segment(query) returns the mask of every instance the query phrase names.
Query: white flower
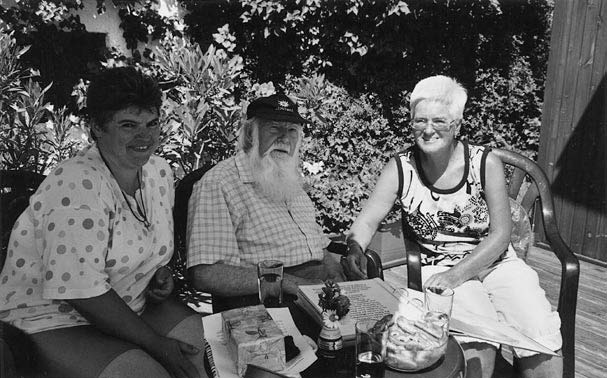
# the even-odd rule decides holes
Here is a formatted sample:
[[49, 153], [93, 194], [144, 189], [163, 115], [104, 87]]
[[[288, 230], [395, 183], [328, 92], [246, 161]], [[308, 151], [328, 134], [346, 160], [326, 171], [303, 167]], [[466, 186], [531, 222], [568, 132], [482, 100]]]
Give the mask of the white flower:
[[327, 328], [334, 329], [339, 328], [339, 316], [337, 315], [335, 310], [327, 310], [322, 313], [323, 319], [323, 323]]
[[252, 88], [253, 92], [254, 92], [256, 97], [264, 97], [269, 96], [275, 93], [276, 93], [275, 86], [274, 88], [273, 82], [269, 82], [265, 83], [259, 84], [254, 84]]
[[321, 162], [315, 162], [311, 163], [307, 162], [303, 162], [303, 168], [308, 172], [311, 174], [317, 174], [323, 171], [324, 166], [324, 162], [320, 161]]

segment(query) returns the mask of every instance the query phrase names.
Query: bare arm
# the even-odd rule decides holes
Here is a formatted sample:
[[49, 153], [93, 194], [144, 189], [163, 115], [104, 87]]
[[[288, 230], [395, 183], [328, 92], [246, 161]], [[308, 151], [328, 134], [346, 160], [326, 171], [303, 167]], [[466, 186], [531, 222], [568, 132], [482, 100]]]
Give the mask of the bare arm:
[[434, 275], [426, 281], [425, 286], [445, 286], [453, 288], [474, 277], [482, 270], [489, 266], [507, 249], [510, 238], [512, 224], [503, 166], [501, 160], [490, 152], [487, 157], [485, 175], [485, 193], [490, 219], [490, 224], [488, 236], [480, 242], [478, 246], [467, 256], [452, 268], [446, 272]]
[[[213, 264], [202, 264], [191, 267], [188, 270], [189, 279], [197, 289], [214, 295], [225, 296], [253, 295], [258, 293], [257, 275], [257, 271], [255, 267], [242, 267], [219, 263]], [[323, 281], [302, 278], [287, 274], [283, 275], [283, 289], [284, 293], [297, 295], [297, 285], [317, 284]]]
[[191, 345], [159, 335], [136, 314], [126, 304], [113, 289], [97, 297], [66, 300], [71, 305], [95, 326], [103, 332], [138, 345], [156, 359], [170, 372], [176, 377], [186, 377], [191, 378], [198, 377], [197, 370], [184, 354], [195, 354], [199, 351]]
[[[362, 254], [369, 244], [379, 225], [391, 209], [398, 195], [398, 175], [396, 162], [392, 158], [384, 167], [374, 190], [348, 232], [348, 239], [349, 249], [347, 261], [344, 267], [346, 273], [350, 279], [356, 279], [367, 278], [364, 272], [366, 265], [366, 260]], [[359, 249], [357, 245], [351, 241], [355, 241], [360, 247]]]

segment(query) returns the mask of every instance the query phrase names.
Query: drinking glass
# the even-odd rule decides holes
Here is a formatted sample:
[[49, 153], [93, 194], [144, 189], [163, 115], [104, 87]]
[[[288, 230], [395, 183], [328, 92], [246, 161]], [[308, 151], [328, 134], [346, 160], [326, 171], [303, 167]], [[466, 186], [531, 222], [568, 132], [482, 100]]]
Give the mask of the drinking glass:
[[450, 319], [453, 305], [453, 299], [454, 293], [453, 289], [442, 287], [434, 286], [436, 287], [428, 287], [424, 290], [425, 302], [425, 307], [427, 311], [432, 312], [440, 312], [446, 314]]
[[385, 339], [386, 332], [374, 327], [378, 320], [374, 319], [365, 319], [357, 322], [355, 327], [356, 337], [355, 345], [356, 357], [355, 378], [383, 378], [385, 371], [384, 361], [385, 353]]
[[282, 303], [282, 289], [283, 267], [283, 263], [278, 260], [263, 260], [257, 264], [258, 278], [258, 290], [260, 303], [264, 304], [267, 307], [279, 307]]

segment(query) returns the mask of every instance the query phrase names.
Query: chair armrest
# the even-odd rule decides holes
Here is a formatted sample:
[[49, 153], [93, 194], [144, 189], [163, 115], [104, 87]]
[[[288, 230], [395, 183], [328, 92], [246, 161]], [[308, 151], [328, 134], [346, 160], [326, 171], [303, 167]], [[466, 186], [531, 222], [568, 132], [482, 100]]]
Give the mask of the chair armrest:
[[384, 277], [381, 259], [379, 255], [374, 250], [368, 249], [364, 252], [367, 259], [367, 276], [369, 279], [378, 277], [384, 281]]
[[[384, 279], [382, 264], [381, 259], [378, 253], [371, 249], [367, 249], [365, 252], [365, 256], [367, 257], [367, 274], [368, 278], [374, 278], [378, 277]], [[345, 235], [341, 234], [338, 234], [329, 236], [331, 240], [330, 244], [327, 246], [327, 250], [331, 253], [334, 253], [343, 256], [347, 256], [348, 252], [348, 248], [345, 239]]]
[[416, 243], [405, 239], [405, 243], [407, 266], [407, 275], [408, 287], [415, 290], [422, 291], [421, 263], [421, 255], [420, 246]]

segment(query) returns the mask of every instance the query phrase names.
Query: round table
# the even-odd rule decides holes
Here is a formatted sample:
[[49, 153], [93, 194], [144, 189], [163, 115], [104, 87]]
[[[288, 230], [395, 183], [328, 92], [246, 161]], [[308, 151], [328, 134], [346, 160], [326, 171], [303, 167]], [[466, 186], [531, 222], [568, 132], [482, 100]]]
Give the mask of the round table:
[[[450, 335], [445, 356], [432, 366], [417, 372], [401, 372], [385, 367], [385, 378], [464, 378], [466, 374], [466, 363], [462, 348], [452, 335]], [[344, 343], [344, 347], [335, 358], [331, 359], [319, 356], [318, 360], [301, 373], [302, 378], [350, 378], [354, 376], [355, 359], [354, 340]], [[320, 327], [309, 315], [293, 302], [287, 301], [284, 306], [289, 308], [294, 321], [301, 333], [316, 340], [320, 331]], [[220, 310], [254, 304], [240, 298], [241, 302], [231, 303]], [[205, 355], [205, 366], [210, 377], [212, 377], [206, 354]], [[255, 298], [250, 298], [253, 303]]]
[[[450, 335], [445, 356], [432, 366], [416, 372], [402, 372], [385, 367], [385, 378], [464, 378], [466, 374], [466, 363], [462, 349], [459, 343]], [[349, 344], [333, 359], [329, 359], [321, 357], [307, 369], [300, 374], [304, 378], [350, 378], [354, 376], [355, 357], [354, 346]]]

